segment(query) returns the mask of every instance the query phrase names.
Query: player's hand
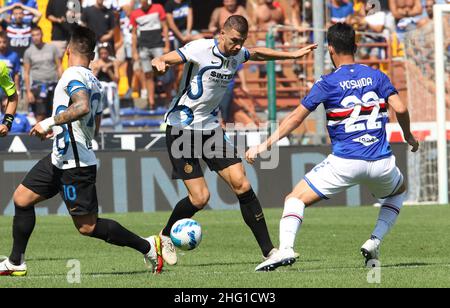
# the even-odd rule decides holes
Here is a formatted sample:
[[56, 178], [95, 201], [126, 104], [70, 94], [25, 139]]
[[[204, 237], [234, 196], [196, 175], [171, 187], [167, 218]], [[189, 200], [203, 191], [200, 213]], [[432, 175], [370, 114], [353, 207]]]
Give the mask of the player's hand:
[[298, 59], [308, 54], [314, 50], [318, 47], [318, 44], [311, 44], [294, 52], [294, 58], [297, 59]]
[[267, 146], [264, 144], [260, 144], [260, 145], [253, 147], [248, 150], [246, 154], [246, 159], [249, 164], [254, 164], [257, 157], [262, 153], [266, 151], [267, 151]]
[[412, 147], [411, 152], [417, 152], [419, 149], [419, 143], [415, 137], [413, 136], [415, 135], [410, 134], [410, 135], [405, 137], [406, 142]]
[[31, 135], [29, 136], [35, 136], [41, 139], [42, 140], [46, 140], [52, 138], [54, 134], [53, 131], [53, 130], [46, 131], [41, 127], [40, 123], [37, 123], [31, 130], [29, 134]]
[[153, 72], [154, 72], [158, 75], [162, 75], [166, 73], [169, 67], [170, 67], [166, 62], [156, 58], [157, 59], [153, 59], [151, 63], [152, 64]]
[[9, 131], [8, 127], [6, 125], [2, 124], [0, 124], [0, 137], [4, 137], [8, 135]]

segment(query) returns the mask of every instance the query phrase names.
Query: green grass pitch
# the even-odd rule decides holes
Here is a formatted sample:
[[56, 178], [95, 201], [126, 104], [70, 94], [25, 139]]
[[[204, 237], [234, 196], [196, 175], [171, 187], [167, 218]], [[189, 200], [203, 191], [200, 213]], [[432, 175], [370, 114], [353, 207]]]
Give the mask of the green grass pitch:
[[[368, 284], [367, 279], [368, 270], [364, 268], [359, 249], [373, 229], [379, 210], [371, 207], [353, 208], [312, 208], [307, 210], [305, 222], [298, 238], [296, 249], [300, 254], [300, 259], [291, 267], [282, 268], [270, 273], [255, 273], [254, 268], [261, 260], [261, 254], [252, 235], [245, 225], [238, 211], [205, 211], [195, 217], [203, 226], [203, 241], [197, 250], [179, 253], [179, 265], [172, 267], [167, 266], [163, 274], [158, 276], [151, 275], [144, 269], [142, 256], [130, 249], [114, 247], [100, 241], [79, 236], [73, 226], [69, 217], [38, 217], [37, 224], [27, 252], [28, 276], [23, 278], [0, 277], [0, 288], [7, 287], [171, 287], [179, 288], [192, 287], [231, 287], [235, 288], [258, 287], [450, 287], [450, 206], [415, 206], [404, 208], [397, 224], [382, 246], [382, 257], [381, 284]], [[159, 231], [170, 213], [160, 213], [150, 214], [104, 215], [107, 217], [117, 219], [120, 223], [143, 236], [148, 236]], [[0, 217], [0, 255], [7, 255], [11, 247], [11, 217]], [[71, 259], [80, 260], [82, 276], [80, 284], [68, 284], [67, 279], [67, 262]], [[282, 209], [270, 209], [265, 212], [273, 240], [278, 244], [278, 224]]]

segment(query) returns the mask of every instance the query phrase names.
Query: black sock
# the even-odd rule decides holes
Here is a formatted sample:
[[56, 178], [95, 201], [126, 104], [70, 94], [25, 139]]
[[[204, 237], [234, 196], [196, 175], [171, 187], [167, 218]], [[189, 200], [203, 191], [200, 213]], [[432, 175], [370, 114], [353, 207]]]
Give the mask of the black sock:
[[107, 219], [97, 218], [96, 226], [91, 236], [91, 237], [103, 240], [108, 243], [118, 246], [132, 248], [142, 253], [143, 254], [147, 254], [151, 248], [149, 243], [147, 240], [143, 239], [125, 228], [115, 221]]
[[270, 237], [264, 216], [260, 203], [255, 194], [252, 189], [244, 194], [238, 196], [241, 212], [245, 222], [249, 226], [253, 233], [259, 245], [264, 256], [266, 257], [274, 247]]
[[34, 206], [29, 207], [25, 208], [19, 207], [15, 204], [15, 214], [13, 222], [13, 246], [11, 254], [9, 258], [10, 262], [15, 265], [21, 265], [24, 261], [24, 257], [28, 242], [31, 235], [34, 229], [36, 220], [35, 210]]
[[190, 197], [187, 197], [179, 202], [175, 207], [172, 213], [166, 226], [162, 231], [162, 235], [166, 236], [170, 236], [170, 232], [173, 225], [179, 220], [186, 218], [191, 218], [201, 209], [199, 209], [193, 205], [189, 198]]

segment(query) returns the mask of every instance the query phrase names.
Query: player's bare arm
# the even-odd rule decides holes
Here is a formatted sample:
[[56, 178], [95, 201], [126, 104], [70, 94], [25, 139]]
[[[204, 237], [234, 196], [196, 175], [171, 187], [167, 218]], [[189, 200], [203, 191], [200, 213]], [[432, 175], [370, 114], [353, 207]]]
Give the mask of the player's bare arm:
[[69, 123], [76, 121], [80, 119], [84, 116], [90, 112], [89, 100], [89, 96], [87, 91], [81, 90], [72, 95], [71, 98], [72, 104], [63, 112], [53, 117], [45, 119], [37, 124], [30, 132], [30, 136], [37, 136], [43, 139], [47, 139], [52, 137], [53, 135], [51, 132], [52, 127]]
[[171, 66], [180, 64], [184, 63], [182, 58], [178, 53], [177, 51], [173, 51], [171, 52], [166, 54], [160, 57], [153, 59], [151, 63], [152, 63], [152, 67], [154, 72], [160, 75], [165, 74], [170, 67]]
[[4, 92], [8, 97], [7, 105], [5, 109], [5, 114], [1, 123], [0, 124], [0, 137], [6, 136], [11, 129], [18, 104], [19, 97], [16, 88], [16, 83], [11, 79], [9, 70], [4, 62], [1, 62], [0, 73], [0, 86]]
[[67, 110], [59, 114], [54, 117], [55, 125], [60, 125], [70, 123], [78, 120], [90, 112], [89, 100], [89, 96], [87, 91], [82, 90], [75, 93], [71, 96], [72, 103], [67, 109]]
[[7, 106], [5, 110], [6, 112], [4, 113], [9, 114], [15, 115], [17, 109], [18, 103], [18, 97], [17, 93], [14, 93], [14, 94], [8, 97], [8, 102]]
[[3, 120], [1, 124], [0, 125], [0, 137], [3, 137], [7, 135], [11, 128], [14, 118], [18, 104], [18, 97], [17, 93], [14, 93], [14, 94], [8, 97], [8, 103], [5, 110], [5, 115]]
[[317, 48], [318, 44], [312, 44], [307, 46], [296, 51], [290, 52], [279, 51], [268, 48], [263, 47], [253, 48], [249, 49], [250, 55], [250, 60], [257, 61], [283, 60], [295, 59], [299, 59], [308, 54]]
[[396, 94], [389, 97], [388, 102], [396, 114], [399, 124], [402, 129], [404, 136], [405, 140], [408, 144], [412, 146], [411, 152], [417, 152], [419, 148], [419, 143], [414, 136], [411, 131], [410, 126], [410, 117], [408, 109], [405, 103], [400, 99], [399, 95]]
[[266, 151], [271, 148], [271, 146], [275, 144], [280, 140], [286, 137], [292, 133], [296, 128], [298, 128], [309, 115], [311, 112], [302, 105], [301, 104], [298, 108], [288, 115], [288, 116], [281, 124], [279, 128], [263, 143], [258, 146], [251, 148], [246, 154], [246, 159], [248, 163], [253, 164], [258, 155]]

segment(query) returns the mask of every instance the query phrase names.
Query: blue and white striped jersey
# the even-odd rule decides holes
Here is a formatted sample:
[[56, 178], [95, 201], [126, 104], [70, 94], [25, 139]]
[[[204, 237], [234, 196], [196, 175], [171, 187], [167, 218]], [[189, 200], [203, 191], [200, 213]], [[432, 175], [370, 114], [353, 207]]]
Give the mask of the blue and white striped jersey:
[[97, 79], [89, 69], [79, 66], [74, 66], [67, 69], [62, 76], [55, 89], [53, 104], [53, 116], [65, 111], [71, 105], [71, 97], [77, 92], [82, 90], [87, 91], [90, 97], [90, 112], [78, 121], [54, 127], [53, 130], [56, 136], [53, 144], [52, 161], [53, 165], [60, 169], [70, 169], [78, 167], [85, 167], [97, 164], [97, 160], [92, 148], [92, 141], [94, 137], [96, 126], [95, 116], [102, 113], [102, 98], [103, 92], [102, 87]]
[[169, 111], [166, 115], [166, 123], [171, 126], [182, 127], [186, 129], [203, 130], [212, 130], [220, 126], [218, 118], [219, 106], [228, 86], [232, 81], [241, 64], [249, 60], [250, 54], [246, 48], [242, 48], [236, 56], [231, 56], [227, 57], [221, 53], [217, 45], [217, 41], [213, 39], [200, 39], [192, 42], [177, 50], [185, 63], [183, 76], [180, 85], [179, 92], [172, 102]]

